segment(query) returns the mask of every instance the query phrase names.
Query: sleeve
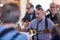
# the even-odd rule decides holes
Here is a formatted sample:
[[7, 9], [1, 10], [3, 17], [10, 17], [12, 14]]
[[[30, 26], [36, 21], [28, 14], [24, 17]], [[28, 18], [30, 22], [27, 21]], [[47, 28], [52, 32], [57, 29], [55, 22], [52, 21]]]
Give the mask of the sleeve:
[[20, 32], [20, 33], [25, 34], [26, 34], [26, 35], [28, 39], [29, 40], [30, 40], [31, 37], [29, 33], [24, 32]]
[[22, 33], [14, 40], [28, 40], [28, 38], [26, 34], [22, 34]]
[[49, 18], [48, 20], [48, 29], [51, 30], [52, 30], [52, 29], [54, 25], [54, 24]]
[[26, 32], [33, 27], [33, 23], [31, 21], [30, 24], [27, 26], [26, 31]]
[[56, 33], [52, 38], [51, 40], [59, 40], [59, 37]]
[[50, 18], [49, 17], [50, 14], [46, 15], [46, 18]]
[[24, 18], [21, 20], [25, 22], [27, 18], [27, 14], [25, 14]]

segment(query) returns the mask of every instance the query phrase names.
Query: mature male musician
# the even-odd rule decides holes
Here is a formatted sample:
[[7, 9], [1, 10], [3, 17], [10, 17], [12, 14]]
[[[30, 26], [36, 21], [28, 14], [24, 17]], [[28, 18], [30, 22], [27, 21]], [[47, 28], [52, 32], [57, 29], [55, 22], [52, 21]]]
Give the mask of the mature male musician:
[[55, 25], [58, 19], [57, 18], [57, 11], [56, 4], [55, 3], [51, 3], [50, 5], [50, 9], [49, 10], [50, 14], [49, 14], [45, 17], [51, 19], [54, 23]]
[[30, 3], [27, 3], [26, 8], [26, 13], [23, 19], [21, 20], [24, 22], [28, 21], [27, 20], [31, 21], [36, 18], [35, 16], [34, 5]]
[[34, 29], [38, 32], [37, 33], [34, 37], [33, 35], [33, 40], [50, 40], [51, 38], [51, 33], [50, 33], [52, 28], [53, 28], [54, 23], [50, 20], [46, 18], [45, 17], [44, 13], [45, 13], [41, 6], [42, 5], [37, 5], [36, 8], [35, 12], [36, 14], [36, 19], [35, 19], [32, 21], [31, 22], [27, 28], [28, 29]]

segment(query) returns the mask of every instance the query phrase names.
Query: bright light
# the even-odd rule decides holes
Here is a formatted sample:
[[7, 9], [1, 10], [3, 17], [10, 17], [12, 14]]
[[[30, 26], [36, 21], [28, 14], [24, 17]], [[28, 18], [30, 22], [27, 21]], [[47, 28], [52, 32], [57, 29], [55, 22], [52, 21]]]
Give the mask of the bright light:
[[3, 7], [4, 4], [0, 4], [0, 7]]
[[60, 5], [60, 0], [54, 0], [54, 4], [55, 3]]
[[49, 7], [49, 6], [52, 1], [53, 0], [30, 0], [31, 3], [36, 7], [37, 4], [40, 4], [45, 11], [50, 8]]

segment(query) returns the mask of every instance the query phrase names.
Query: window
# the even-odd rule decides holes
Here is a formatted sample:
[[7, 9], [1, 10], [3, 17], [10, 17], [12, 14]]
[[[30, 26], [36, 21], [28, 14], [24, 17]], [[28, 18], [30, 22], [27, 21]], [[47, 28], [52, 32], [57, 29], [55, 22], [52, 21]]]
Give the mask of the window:
[[38, 4], [40, 4], [45, 11], [50, 8], [49, 7], [49, 6], [52, 1], [53, 0], [30, 0], [30, 4], [31, 2], [34, 6], [34, 7]]

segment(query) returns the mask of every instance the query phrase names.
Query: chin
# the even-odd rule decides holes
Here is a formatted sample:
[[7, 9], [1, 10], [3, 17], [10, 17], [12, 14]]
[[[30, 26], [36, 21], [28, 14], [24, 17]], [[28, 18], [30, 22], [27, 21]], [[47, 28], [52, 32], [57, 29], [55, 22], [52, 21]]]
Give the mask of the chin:
[[40, 21], [40, 19], [36, 19], [39, 21]]

